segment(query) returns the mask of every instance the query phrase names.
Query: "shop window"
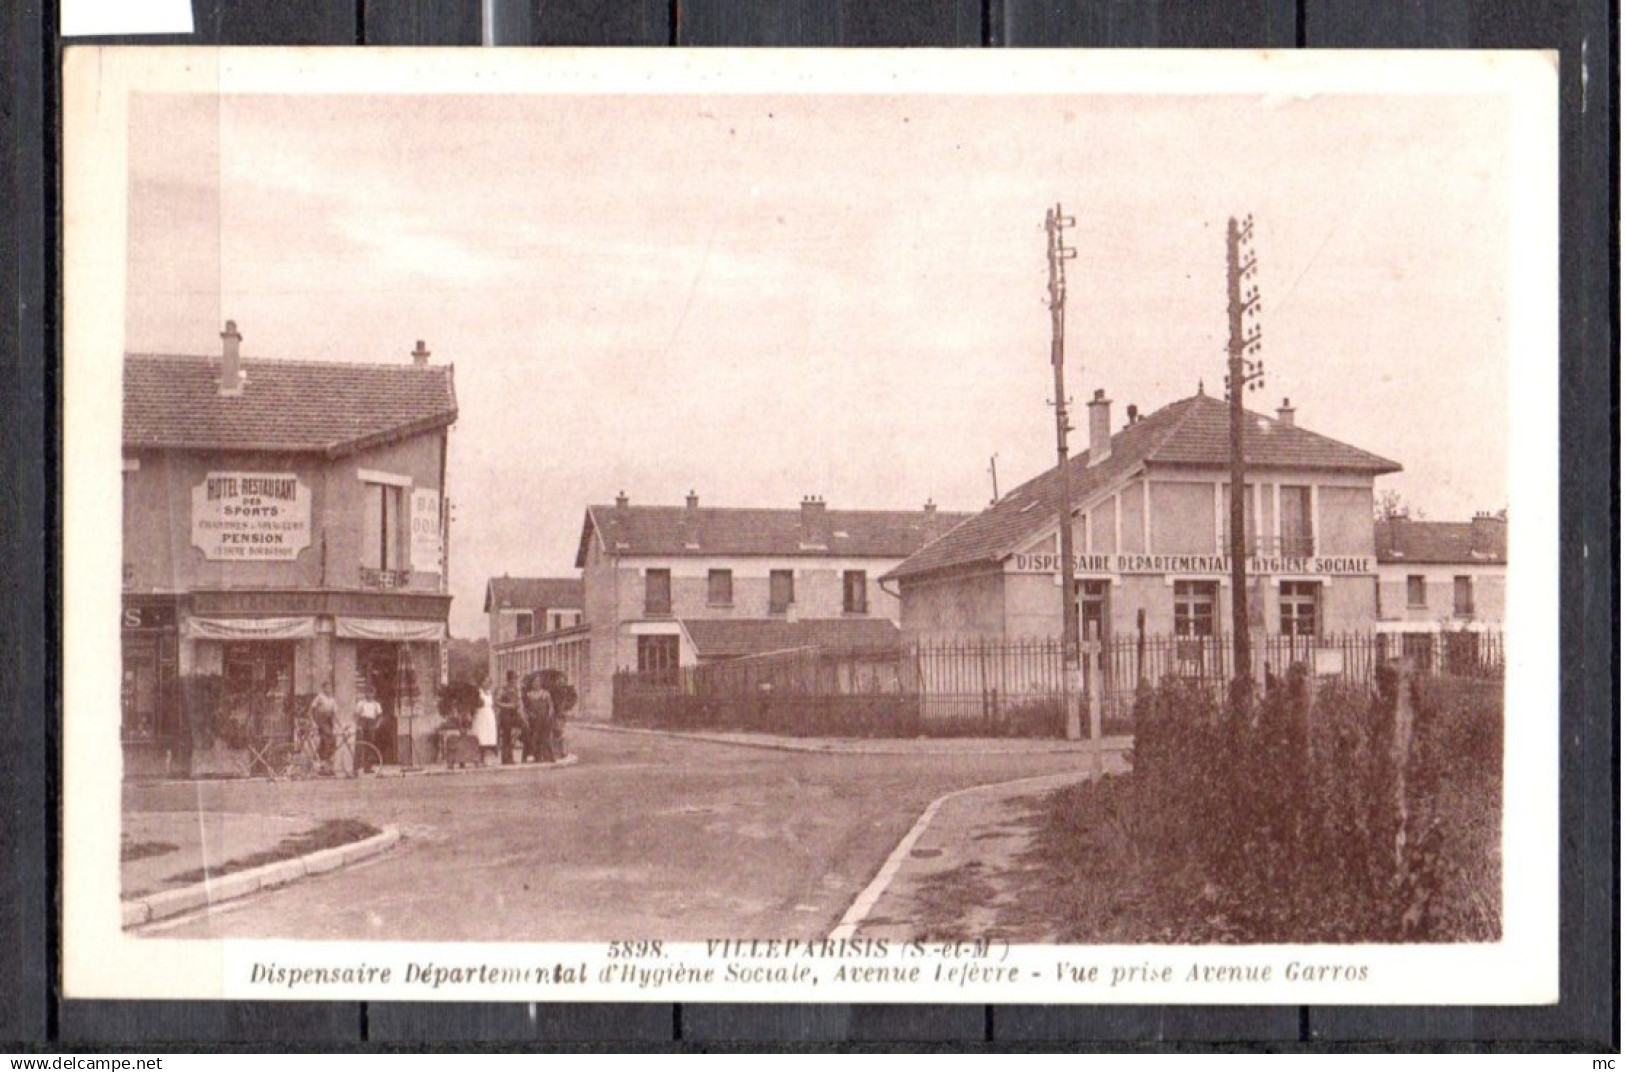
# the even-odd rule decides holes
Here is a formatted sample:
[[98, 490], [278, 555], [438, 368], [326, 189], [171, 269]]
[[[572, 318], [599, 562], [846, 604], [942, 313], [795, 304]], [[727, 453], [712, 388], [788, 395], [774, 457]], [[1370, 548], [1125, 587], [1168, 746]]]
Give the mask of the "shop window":
[[1175, 634], [1179, 637], [1210, 637], [1215, 635], [1217, 596], [1217, 581], [1174, 581], [1174, 616]]
[[127, 740], [150, 740], [159, 736], [159, 668], [156, 638], [126, 638], [123, 642], [122, 717], [122, 739]]
[[1280, 510], [1281, 554], [1307, 558], [1316, 554], [1313, 528], [1311, 488], [1307, 486], [1282, 485], [1279, 490]]
[[769, 613], [784, 614], [794, 601], [794, 572], [790, 570], [771, 570], [770, 575], [770, 596]]
[[400, 570], [406, 568], [403, 544], [405, 488], [394, 485], [368, 482], [364, 486], [364, 511], [361, 558], [362, 568], [378, 570]]
[[668, 616], [672, 610], [671, 574], [669, 569], [646, 569], [645, 574], [645, 614], [649, 616]]
[[290, 703], [293, 695], [294, 644], [279, 642], [225, 643], [222, 654], [222, 703], [225, 716], [247, 729], [252, 735], [260, 737], [279, 735], [287, 729]]
[[1454, 616], [1466, 618], [1474, 615], [1473, 581], [1472, 576], [1454, 576]]
[[861, 570], [847, 570], [843, 576], [843, 612], [850, 614], [867, 614], [867, 583], [866, 572]]
[[1426, 584], [1425, 575], [1407, 575], [1406, 582], [1407, 605], [1414, 608], [1423, 608], [1427, 605]]
[[1318, 582], [1301, 582], [1283, 581], [1280, 585], [1280, 604], [1281, 634], [1288, 636], [1312, 637], [1318, 635], [1318, 606], [1319, 586]]
[[733, 602], [733, 578], [732, 571], [728, 569], [710, 569], [708, 576], [707, 602], [712, 606], [731, 606]]

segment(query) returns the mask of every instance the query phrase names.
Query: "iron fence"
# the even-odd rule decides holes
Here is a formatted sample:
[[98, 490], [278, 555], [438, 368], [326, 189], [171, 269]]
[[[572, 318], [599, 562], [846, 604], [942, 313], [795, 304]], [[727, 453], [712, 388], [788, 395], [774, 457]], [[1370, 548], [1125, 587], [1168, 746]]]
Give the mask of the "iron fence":
[[[1233, 649], [1227, 634], [1209, 636], [1129, 635], [1086, 644], [1081, 667], [1068, 675], [1059, 640], [967, 640], [913, 643], [890, 651], [845, 652], [811, 648], [644, 673], [619, 673], [614, 680], [613, 718], [619, 722], [668, 728], [725, 729], [805, 736], [1062, 736], [1070, 692], [1086, 702], [1098, 674], [1104, 733], [1132, 733], [1134, 703], [1141, 689], [1175, 678], [1224, 698], [1233, 669]], [[1295, 663], [1302, 663], [1314, 677], [1372, 686], [1378, 665], [1405, 657], [1418, 675], [1498, 681], [1505, 671], [1504, 644], [1500, 633], [1462, 631], [1425, 634], [1258, 635], [1252, 638], [1254, 671], [1266, 687]]]

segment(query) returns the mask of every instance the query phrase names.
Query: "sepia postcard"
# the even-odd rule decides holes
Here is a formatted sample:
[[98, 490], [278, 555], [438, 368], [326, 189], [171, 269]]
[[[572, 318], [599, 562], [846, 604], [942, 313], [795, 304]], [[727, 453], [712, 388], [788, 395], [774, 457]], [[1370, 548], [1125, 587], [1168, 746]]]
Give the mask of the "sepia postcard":
[[74, 48], [64, 69], [64, 642], [63, 986], [67, 997], [398, 1000], [1337, 1004], [1539, 1004], [1557, 1001], [1557, 59], [1544, 53], [654, 52]]

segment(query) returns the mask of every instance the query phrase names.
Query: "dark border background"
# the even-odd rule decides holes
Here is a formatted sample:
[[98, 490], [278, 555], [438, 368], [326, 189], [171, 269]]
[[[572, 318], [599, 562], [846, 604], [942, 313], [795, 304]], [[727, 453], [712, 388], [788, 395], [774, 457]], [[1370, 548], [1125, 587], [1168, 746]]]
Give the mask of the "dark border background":
[[[1412, 1007], [536, 1005], [455, 1005], [62, 1001], [57, 988], [60, 624], [58, 209], [60, 45], [55, 0], [11, 0], [0, 20], [0, 152], [10, 193], [0, 222], [0, 626], [0, 941], [0, 1049], [524, 1048], [799, 1049], [1425, 1049], [1619, 1052], [1618, 609], [1618, 6], [1616, 0], [847, 0], [500, 0], [499, 41], [540, 45], [709, 46], [1536, 48], [1561, 52], [1561, 939], [1561, 1004], [1542, 1008]], [[479, 45], [479, 0], [193, 0], [194, 36], [83, 39], [117, 44], [336, 45]]]

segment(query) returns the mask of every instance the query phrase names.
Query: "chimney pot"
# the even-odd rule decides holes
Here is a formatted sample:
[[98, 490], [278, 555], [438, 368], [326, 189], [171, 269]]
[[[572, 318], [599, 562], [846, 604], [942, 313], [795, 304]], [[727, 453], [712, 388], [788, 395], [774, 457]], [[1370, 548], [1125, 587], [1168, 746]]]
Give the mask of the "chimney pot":
[[416, 347], [412, 353], [414, 365], [419, 366], [426, 366], [432, 353], [426, 348], [424, 340], [420, 339], [416, 341]]
[[1110, 407], [1110, 400], [1106, 398], [1104, 389], [1097, 389], [1088, 405], [1089, 413], [1089, 466], [1097, 465], [1111, 456]]
[[1126, 428], [1136, 423], [1139, 418], [1138, 408], [1136, 404], [1131, 403], [1126, 408]]
[[240, 346], [242, 338], [235, 321], [228, 319], [225, 323], [225, 328], [220, 335], [222, 342], [222, 356], [220, 369], [219, 392], [222, 396], [237, 396], [242, 394], [244, 379], [241, 363]]
[[1291, 404], [1289, 398], [1283, 398], [1282, 404], [1277, 411], [1277, 418], [1279, 423], [1290, 427], [1295, 426], [1295, 409]]

